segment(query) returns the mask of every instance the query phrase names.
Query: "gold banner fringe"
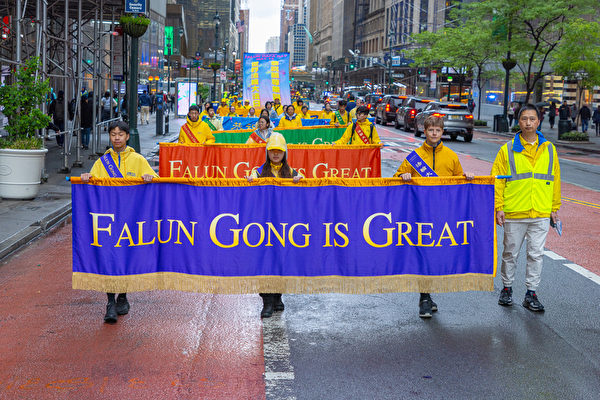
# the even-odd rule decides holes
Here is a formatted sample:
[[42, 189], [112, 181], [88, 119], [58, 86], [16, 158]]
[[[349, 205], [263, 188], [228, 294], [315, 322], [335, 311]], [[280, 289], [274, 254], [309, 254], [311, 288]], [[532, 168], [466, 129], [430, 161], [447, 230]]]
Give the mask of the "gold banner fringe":
[[432, 293], [474, 291], [493, 291], [493, 276], [485, 274], [471, 274], [440, 276], [401, 275], [368, 277], [344, 277], [338, 276], [304, 277], [265, 276], [257, 277], [223, 277], [201, 276], [167, 272], [116, 277], [85, 273], [74, 272], [72, 280], [73, 289], [86, 290], [113, 293], [124, 293], [159, 290], [170, 290], [190, 292], [224, 294], [272, 293], [316, 294], [323, 293], [363, 294], [405, 292], [423, 292]]

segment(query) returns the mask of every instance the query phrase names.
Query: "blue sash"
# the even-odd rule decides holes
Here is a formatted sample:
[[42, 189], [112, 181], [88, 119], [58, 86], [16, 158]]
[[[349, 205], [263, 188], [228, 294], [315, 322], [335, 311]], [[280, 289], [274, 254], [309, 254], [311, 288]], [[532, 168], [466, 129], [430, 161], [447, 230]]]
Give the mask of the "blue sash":
[[99, 158], [100, 159], [106, 170], [111, 178], [123, 178], [123, 176], [109, 153], [106, 154]]
[[413, 150], [406, 158], [406, 159], [410, 164], [417, 172], [421, 177], [436, 177], [438, 176], [432, 168], [419, 156], [417, 152]]

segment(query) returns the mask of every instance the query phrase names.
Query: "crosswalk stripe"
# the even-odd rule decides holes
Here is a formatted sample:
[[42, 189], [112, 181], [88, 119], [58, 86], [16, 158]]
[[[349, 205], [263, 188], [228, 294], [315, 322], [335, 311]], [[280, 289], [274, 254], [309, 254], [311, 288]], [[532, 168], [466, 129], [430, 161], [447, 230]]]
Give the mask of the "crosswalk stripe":
[[293, 390], [293, 385], [295, 377], [293, 369], [290, 360], [290, 350], [285, 321], [279, 312], [270, 317], [262, 320], [263, 324], [263, 346], [265, 370], [264, 376], [265, 384], [266, 399], [289, 400], [296, 400]]
[[543, 254], [554, 260], [565, 260], [565, 258], [549, 250], [545, 250]]
[[600, 285], [600, 276], [576, 264], [568, 263], [563, 265], [578, 273], [584, 277], [589, 279], [599, 285]]

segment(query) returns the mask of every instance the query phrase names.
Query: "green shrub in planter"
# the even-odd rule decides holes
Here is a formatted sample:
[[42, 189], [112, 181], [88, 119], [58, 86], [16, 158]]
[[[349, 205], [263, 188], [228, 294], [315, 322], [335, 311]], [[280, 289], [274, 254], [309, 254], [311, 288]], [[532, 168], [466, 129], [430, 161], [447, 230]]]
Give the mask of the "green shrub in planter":
[[5, 128], [9, 135], [0, 139], [0, 148], [30, 150], [43, 148], [42, 138], [36, 135], [36, 131], [47, 127], [51, 120], [50, 116], [43, 113], [39, 107], [46, 99], [50, 90], [49, 79], [41, 80], [40, 62], [38, 58], [31, 57], [17, 67], [14, 83], [0, 87], [0, 104], [3, 108], [3, 113], [8, 119], [8, 124]]
[[483, 120], [474, 120], [474, 126], [487, 126], [487, 121]]
[[571, 131], [561, 135], [560, 139], [562, 140], [575, 141], [589, 141], [589, 137], [587, 133], [580, 132], [576, 131]]
[[138, 38], [144, 35], [150, 23], [150, 19], [142, 15], [138, 15], [140, 16], [126, 14], [120, 17], [120, 24], [126, 34], [134, 38]]
[[511, 126], [511, 130], [512, 132], [516, 132], [520, 131], [520, 127], [518, 124], [516, 125], [512, 127]]

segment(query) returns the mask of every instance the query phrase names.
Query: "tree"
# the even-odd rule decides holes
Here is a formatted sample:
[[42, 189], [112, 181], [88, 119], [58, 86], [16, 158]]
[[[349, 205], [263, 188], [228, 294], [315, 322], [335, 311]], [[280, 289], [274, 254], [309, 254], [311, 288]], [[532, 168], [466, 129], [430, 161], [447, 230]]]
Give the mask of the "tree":
[[573, 22], [565, 34], [554, 55], [555, 60], [552, 65], [556, 73], [561, 75], [567, 79], [572, 79], [577, 81], [577, 99], [578, 109], [581, 109], [581, 100], [584, 89], [588, 89], [593, 93], [593, 86], [600, 86], [600, 24], [596, 22], [591, 22], [580, 19]]
[[546, 75], [550, 74], [548, 64], [565, 33], [569, 32], [571, 23], [582, 15], [595, 15], [599, 5], [597, 0], [555, 0], [551, 2], [547, 2], [536, 0], [482, 0], [484, 1], [465, 4], [459, 12], [465, 20], [492, 20], [495, 36], [501, 49], [511, 57], [504, 62], [508, 65], [515, 62], [522, 75], [526, 88], [526, 96], [525, 101], [529, 102], [530, 97], [537, 83]]

